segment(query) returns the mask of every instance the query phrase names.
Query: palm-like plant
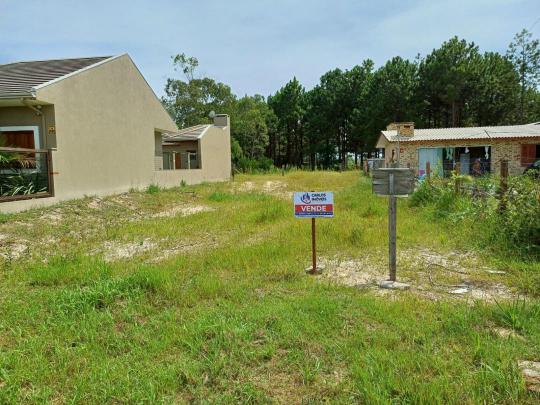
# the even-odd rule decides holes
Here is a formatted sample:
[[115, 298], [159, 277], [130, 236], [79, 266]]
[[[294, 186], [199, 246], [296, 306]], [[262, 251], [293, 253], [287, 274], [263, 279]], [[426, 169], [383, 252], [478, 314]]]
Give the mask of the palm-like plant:
[[[47, 181], [43, 185], [43, 174], [38, 170], [29, 172], [28, 169], [37, 168], [35, 157], [25, 156], [22, 154], [10, 151], [0, 150], [0, 196], [30, 195], [35, 193], [47, 191], [48, 187]], [[0, 135], [0, 148], [6, 144], [6, 139]]]

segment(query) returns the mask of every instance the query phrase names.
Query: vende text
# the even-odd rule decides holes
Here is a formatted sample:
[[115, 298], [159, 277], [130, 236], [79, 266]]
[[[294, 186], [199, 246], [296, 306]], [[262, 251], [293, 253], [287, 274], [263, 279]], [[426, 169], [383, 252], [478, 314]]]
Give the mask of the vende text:
[[328, 204], [324, 205], [296, 205], [295, 207], [295, 211], [298, 212], [328, 212], [332, 211], [332, 205]]

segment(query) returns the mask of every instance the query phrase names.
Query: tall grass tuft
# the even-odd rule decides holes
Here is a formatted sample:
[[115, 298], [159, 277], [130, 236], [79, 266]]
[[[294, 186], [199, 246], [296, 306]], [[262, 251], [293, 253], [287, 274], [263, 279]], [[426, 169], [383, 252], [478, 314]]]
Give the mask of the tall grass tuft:
[[416, 190], [411, 197], [409, 202], [411, 206], [425, 206], [437, 220], [445, 221], [454, 225], [461, 223], [468, 226], [474, 227], [474, 240], [482, 247], [488, 247], [496, 251], [516, 252], [524, 256], [536, 258], [540, 257], [540, 189], [540, 182], [529, 176], [519, 176], [509, 178], [508, 194], [504, 197], [507, 205], [504, 209], [500, 209], [500, 196], [498, 192], [499, 179], [495, 176], [467, 180], [468, 184], [463, 188], [464, 181], [463, 176], [455, 176], [451, 179], [434, 179], [430, 182], [424, 181]]

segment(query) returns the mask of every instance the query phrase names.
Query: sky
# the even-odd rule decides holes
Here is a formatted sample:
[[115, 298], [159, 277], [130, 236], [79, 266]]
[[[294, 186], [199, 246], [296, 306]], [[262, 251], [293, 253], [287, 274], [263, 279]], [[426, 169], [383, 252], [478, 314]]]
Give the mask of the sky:
[[155, 0], [151, 1], [133, 0], [0, 0], [0, 64], [15, 61], [110, 55], [129, 53], [156, 93], [161, 97], [168, 77], [183, 77], [173, 69], [171, 57], [182, 52], [199, 59], [199, 76], [207, 76], [228, 84], [236, 95], [272, 94], [295, 75], [307, 89], [316, 85], [321, 75], [332, 68], [348, 69], [368, 58], [372, 59], [377, 67], [395, 55], [413, 59], [418, 54], [425, 55], [445, 41], [455, 35], [476, 43], [482, 51], [505, 52], [514, 35], [523, 28], [529, 29], [536, 38], [540, 38], [540, 0], [399, 0], [221, 0]]

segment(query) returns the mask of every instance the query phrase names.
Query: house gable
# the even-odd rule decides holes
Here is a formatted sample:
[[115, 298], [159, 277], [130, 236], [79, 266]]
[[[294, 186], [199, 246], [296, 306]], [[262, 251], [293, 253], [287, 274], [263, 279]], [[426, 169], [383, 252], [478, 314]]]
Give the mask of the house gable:
[[61, 104], [64, 98], [72, 99], [78, 96], [84, 98], [85, 94], [79, 91], [88, 83], [92, 83], [86, 94], [90, 94], [103, 98], [103, 104], [112, 101], [108, 107], [114, 109], [114, 104], [119, 105], [113, 99], [132, 98], [134, 110], [138, 106], [135, 100], [144, 103], [145, 109], [145, 114], [150, 120], [155, 122], [155, 128], [164, 132], [174, 131], [178, 130], [177, 126], [138, 68], [128, 54], [121, 55], [102, 60], [97, 63], [42, 84], [34, 88], [36, 98], [54, 104]]

